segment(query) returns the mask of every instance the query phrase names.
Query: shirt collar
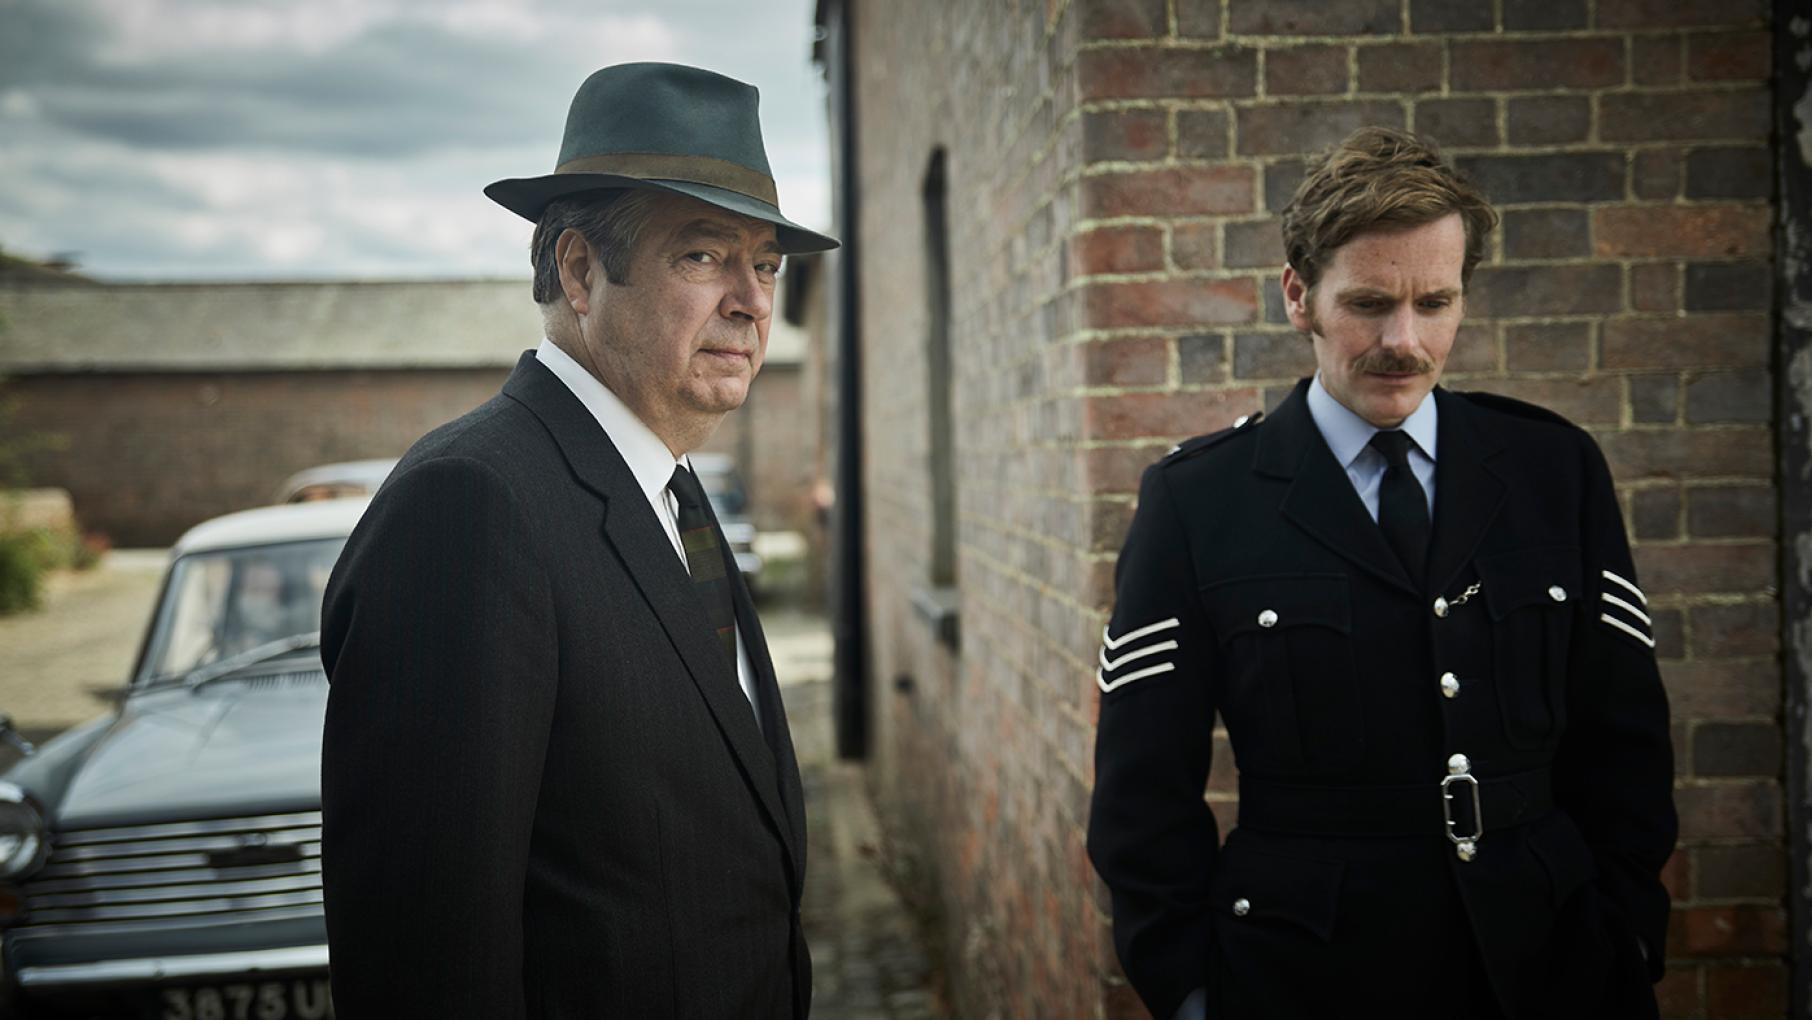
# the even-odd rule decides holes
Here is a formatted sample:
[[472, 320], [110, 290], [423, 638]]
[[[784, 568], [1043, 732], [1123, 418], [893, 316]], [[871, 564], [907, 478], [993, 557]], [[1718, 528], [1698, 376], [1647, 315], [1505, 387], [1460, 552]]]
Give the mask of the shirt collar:
[[552, 341], [544, 338], [535, 353], [538, 360], [558, 377], [594, 417], [627, 464], [646, 498], [652, 502], [664, 493], [677, 466], [685, 461], [674, 458], [665, 443], [612, 391]]
[[[1311, 416], [1337, 461], [1343, 468], [1349, 466], [1367, 447], [1373, 434], [1380, 430], [1343, 405], [1326, 389], [1318, 372], [1309, 387], [1307, 402]], [[1431, 391], [1408, 418], [1399, 426], [1431, 461], [1436, 460], [1437, 404]]]

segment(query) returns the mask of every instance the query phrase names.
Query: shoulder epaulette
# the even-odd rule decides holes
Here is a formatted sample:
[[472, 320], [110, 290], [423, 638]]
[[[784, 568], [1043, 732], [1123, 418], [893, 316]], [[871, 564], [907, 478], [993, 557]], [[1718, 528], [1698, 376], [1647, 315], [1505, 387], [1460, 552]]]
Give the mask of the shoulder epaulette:
[[1544, 407], [1504, 395], [1480, 391], [1455, 391], [1455, 395], [1483, 407], [1525, 419], [1549, 422], [1577, 428], [1575, 424], [1563, 416]]
[[1166, 464], [1187, 459], [1208, 449], [1231, 437], [1249, 429], [1263, 419], [1264, 411], [1257, 411], [1236, 419], [1232, 426], [1226, 429], [1188, 439], [1170, 449], [1159, 463]]

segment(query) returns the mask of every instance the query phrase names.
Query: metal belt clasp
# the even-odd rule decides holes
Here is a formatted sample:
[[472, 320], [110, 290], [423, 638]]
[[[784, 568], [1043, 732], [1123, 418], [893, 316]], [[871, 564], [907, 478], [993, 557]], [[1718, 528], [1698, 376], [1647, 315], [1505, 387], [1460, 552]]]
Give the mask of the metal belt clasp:
[[[1449, 762], [1450, 774], [1441, 781], [1442, 805], [1446, 836], [1455, 847], [1456, 854], [1462, 862], [1470, 862], [1475, 858], [1484, 827], [1479, 782], [1469, 771], [1469, 762], [1461, 755], [1455, 755]], [[1474, 831], [1469, 835], [1456, 834], [1452, 809], [1453, 793], [1450, 788], [1454, 784], [1462, 781], [1470, 785]]]

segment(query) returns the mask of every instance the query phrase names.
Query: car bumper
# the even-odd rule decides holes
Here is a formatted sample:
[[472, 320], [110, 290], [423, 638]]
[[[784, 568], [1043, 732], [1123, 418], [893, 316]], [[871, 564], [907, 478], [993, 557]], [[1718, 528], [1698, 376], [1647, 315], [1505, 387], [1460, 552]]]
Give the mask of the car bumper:
[[328, 945], [321, 945], [175, 956], [161, 956], [82, 963], [38, 965], [20, 968], [12, 977], [27, 994], [51, 993], [69, 990], [233, 978], [244, 979], [267, 974], [325, 970], [328, 964]]

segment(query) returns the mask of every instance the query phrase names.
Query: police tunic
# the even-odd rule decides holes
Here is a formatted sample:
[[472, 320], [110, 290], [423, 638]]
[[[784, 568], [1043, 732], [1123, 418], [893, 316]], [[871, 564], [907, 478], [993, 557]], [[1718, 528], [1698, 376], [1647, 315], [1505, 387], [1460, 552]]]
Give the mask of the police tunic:
[[[1099, 656], [1100, 710], [1087, 849], [1112, 896], [1115, 945], [1127, 977], [1156, 1017], [1168, 1018], [1194, 989], [1205, 988], [1210, 1017], [1653, 1015], [1670, 902], [1658, 876], [1676, 841], [1667, 707], [1654, 656], [1652, 629], [1605, 460], [1588, 434], [1547, 411], [1506, 398], [1436, 389], [1439, 457], [1426, 577], [1410, 578], [1325, 443], [1306, 408], [1306, 380], [1265, 420], [1190, 441], [1147, 471], [1116, 574], [1116, 601]], [[1239, 821], [1223, 845], [1204, 798], [1216, 713], [1226, 727], [1240, 777]]]

